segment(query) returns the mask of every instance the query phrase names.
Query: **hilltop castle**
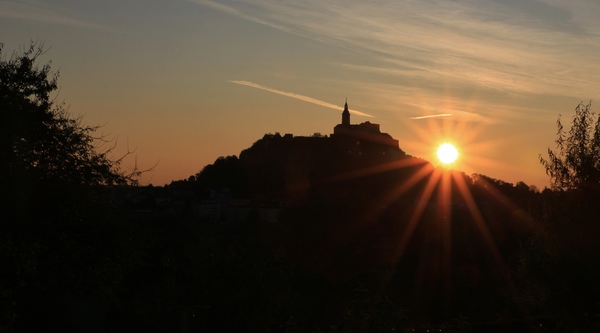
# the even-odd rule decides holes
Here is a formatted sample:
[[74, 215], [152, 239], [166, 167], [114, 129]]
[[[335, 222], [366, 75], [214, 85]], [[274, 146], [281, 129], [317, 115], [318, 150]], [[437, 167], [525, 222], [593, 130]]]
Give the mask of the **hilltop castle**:
[[352, 139], [357, 145], [368, 144], [377, 144], [386, 146], [390, 146], [399, 149], [398, 140], [393, 139], [391, 135], [380, 132], [380, 125], [372, 123], [368, 121], [360, 124], [350, 124], [350, 113], [348, 107], [347, 100], [346, 100], [342, 114], [342, 122], [334, 127], [334, 132], [331, 136], [334, 138], [345, 139]]
[[[320, 133], [316, 133], [311, 136], [295, 136], [289, 133], [282, 136], [278, 133], [272, 134], [265, 134], [263, 138], [253, 144], [252, 148], [263, 147], [259, 149], [275, 151], [274, 150], [308, 151], [312, 150], [317, 151], [321, 151], [328, 150], [332, 153], [343, 152], [351, 156], [358, 158], [363, 157], [367, 159], [373, 157], [384, 156], [392, 158], [406, 156], [406, 155], [399, 147], [399, 142], [387, 133], [381, 133], [379, 124], [375, 124], [368, 121], [358, 124], [351, 124], [350, 117], [350, 112], [346, 101], [342, 115], [342, 121], [334, 127], [334, 132], [329, 137]], [[243, 151], [240, 157], [245, 154]]]

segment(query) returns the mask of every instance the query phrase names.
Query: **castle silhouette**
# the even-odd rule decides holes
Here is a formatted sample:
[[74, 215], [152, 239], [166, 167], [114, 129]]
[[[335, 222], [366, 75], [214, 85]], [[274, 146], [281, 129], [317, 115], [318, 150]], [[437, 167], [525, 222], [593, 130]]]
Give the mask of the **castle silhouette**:
[[346, 100], [342, 114], [342, 122], [334, 127], [334, 132], [330, 137], [346, 140], [350, 139], [354, 141], [356, 145], [367, 144], [379, 144], [396, 148], [399, 148], [399, 142], [387, 133], [382, 133], [380, 130], [380, 125], [372, 123], [368, 121], [358, 124], [351, 124], [350, 119], [350, 112], [348, 106], [347, 100]]

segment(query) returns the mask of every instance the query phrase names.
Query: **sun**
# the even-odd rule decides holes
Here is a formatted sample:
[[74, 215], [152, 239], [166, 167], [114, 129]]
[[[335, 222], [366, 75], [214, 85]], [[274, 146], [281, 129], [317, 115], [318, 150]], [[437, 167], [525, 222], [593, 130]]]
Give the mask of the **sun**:
[[456, 161], [459, 155], [458, 151], [454, 145], [450, 143], [443, 143], [438, 147], [437, 152], [437, 156], [440, 162], [444, 164], [450, 164]]

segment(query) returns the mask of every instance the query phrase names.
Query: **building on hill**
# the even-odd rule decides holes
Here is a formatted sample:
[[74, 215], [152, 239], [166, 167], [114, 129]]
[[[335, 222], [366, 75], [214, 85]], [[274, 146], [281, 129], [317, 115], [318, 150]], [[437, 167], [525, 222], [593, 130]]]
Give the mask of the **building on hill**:
[[334, 127], [334, 133], [330, 136], [340, 139], [349, 139], [358, 145], [378, 145], [389, 146], [393, 148], [399, 148], [398, 140], [393, 139], [392, 136], [387, 133], [382, 133], [380, 130], [380, 125], [372, 123], [368, 121], [360, 124], [351, 124], [350, 119], [350, 114], [347, 102], [346, 100], [342, 114], [342, 122]]

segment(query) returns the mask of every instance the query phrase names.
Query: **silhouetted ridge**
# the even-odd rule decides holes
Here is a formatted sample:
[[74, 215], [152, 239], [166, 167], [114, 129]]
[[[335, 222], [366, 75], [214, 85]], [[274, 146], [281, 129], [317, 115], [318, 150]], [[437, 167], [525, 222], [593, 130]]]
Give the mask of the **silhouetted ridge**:
[[282, 136], [278, 133], [266, 135], [240, 154], [240, 162], [245, 172], [248, 186], [258, 195], [268, 195], [272, 196], [305, 194], [309, 189], [313, 189], [327, 180], [344, 173], [408, 157], [398, 146], [398, 141], [392, 138], [389, 134], [380, 132], [380, 128], [378, 124], [367, 122], [356, 125], [351, 124], [349, 107], [346, 100], [342, 114], [341, 123], [334, 127], [334, 133], [329, 137], [317, 134], [310, 137], [296, 136], [289, 134]]
[[384, 145], [366, 140], [360, 141], [353, 138], [340, 136], [328, 137], [294, 137], [290, 135], [281, 136], [277, 133], [266, 135], [240, 154], [240, 164], [245, 173], [248, 186], [257, 194], [268, 195], [281, 195], [295, 191], [304, 191], [315, 186], [339, 174], [408, 157], [405, 153], [397, 147]]
[[[332, 128], [334, 133], [329, 136], [318, 134], [311, 136], [295, 136], [291, 134], [266, 134], [251, 146], [240, 153], [239, 160], [236, 156], [220, 157], [213, 165], [208, 165], [194, 177], [196, 188], [227, 188], [233, 191], [236, 197], [287, 198], [307, 195], [310, 191], [346, 173], [388, 163], [410, 157], [398, 147], [398, 141], [392, 138], [389, 134], [380, 132], [380, 125], [369, 122], [358, 124], [350, 124], [350, 112], [346, 102], [342, 115], [341, 123]], [[426, 163], [421, 160], [418, 164]]]

